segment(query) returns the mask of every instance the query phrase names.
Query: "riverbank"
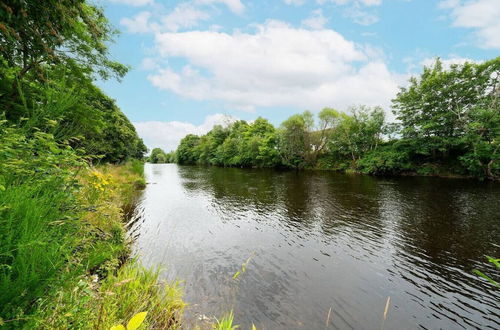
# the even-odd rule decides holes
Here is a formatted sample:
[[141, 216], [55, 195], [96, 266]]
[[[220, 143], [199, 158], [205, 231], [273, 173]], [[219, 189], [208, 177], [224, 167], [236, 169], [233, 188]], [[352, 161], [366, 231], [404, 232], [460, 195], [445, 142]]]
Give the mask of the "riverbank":
[[347, 174], [366, 175], [376, 177], [431, 177], [453, 179], [464, 179], [479, 180], [496, 181], [500, 180], [500, 178], [479, 178], [469, 175], [462, 174], [451, 171], [447, 168], [444, 168], [434, 164], [427, 164], [427, 166], [423, 166], [420, 170], [411, 170], [398, 172], [386, 173], [370, 173], [370, 172], [357, 169], [334, 169], [326, 167], [309, 168], [305, 170], [320, 171], [331, 171], [342, 174]]
[[52, 329], [57, 328], [106, 329], [119, 324], [125, 324], [137, 313], [148, 312], [144, 325], [153, 328], [177, 328], [184, 305], [179, 286], [158, 283], [159, 269], [146, 269], [130, 258], [130, 243], [126, 237], [123, 208], [133, 203], [137, 190], [144, 187], [143, 162], [131, 161], [124, 165], [107, 165], [74, 169], [59, 177], [50, 175], [35, 182], [7, 185], [0, 196], [0, 209], [2, 213], [2, 266], [0, 284], [2, 291], [1, 324], [13, 328], [31, 328]]

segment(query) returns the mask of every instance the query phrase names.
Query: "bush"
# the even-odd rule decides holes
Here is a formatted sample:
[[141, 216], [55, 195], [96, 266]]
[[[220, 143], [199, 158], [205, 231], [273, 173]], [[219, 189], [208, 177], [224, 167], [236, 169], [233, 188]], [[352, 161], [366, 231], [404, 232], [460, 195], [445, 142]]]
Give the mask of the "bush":
[[361, 172], [368, 174], [394, 174], [413, 170], [413, 167], [409, 159], [408, 153], [397, 150], [394, 145], [389, 145], [380, 147], [368, 153], [358, 161], [358, 167]]

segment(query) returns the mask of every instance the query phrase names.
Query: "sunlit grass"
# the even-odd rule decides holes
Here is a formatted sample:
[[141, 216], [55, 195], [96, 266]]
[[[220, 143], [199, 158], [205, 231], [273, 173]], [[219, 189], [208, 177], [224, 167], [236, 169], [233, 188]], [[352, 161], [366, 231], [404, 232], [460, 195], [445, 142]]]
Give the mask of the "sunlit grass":
[[74, 178], [49, 176], [35, 182], [18, 183], [13, 179], [0, 194], [0, 288], [0, 322], [14, 328], [69, 329], [107, 329], [118, 324], [124, 324], [139, 312], [147, 312], [148, 316], [143, 326], [174, 329], [178, 327], [184, 305], [181, 296], [181, 291], [177, 285], [159, 284], [159, 271], [146, 269], [134, 262], [129, 260], [129, 245], [125, 236], [123, 207], [133, 202], [138, 188], [143, 184], [142, 163], [135, 162], [124, 165], [107, 165], [75, 171]]
[[215, 325], [214, 324], [214, 329], [219, 330], [233, 330], [239, 328], [239, 326], [233, 324], [234, 320], [234, 316], [233, 311], [230, 311], [227, 315], [223, 316], [219, 321], [218, 319]]

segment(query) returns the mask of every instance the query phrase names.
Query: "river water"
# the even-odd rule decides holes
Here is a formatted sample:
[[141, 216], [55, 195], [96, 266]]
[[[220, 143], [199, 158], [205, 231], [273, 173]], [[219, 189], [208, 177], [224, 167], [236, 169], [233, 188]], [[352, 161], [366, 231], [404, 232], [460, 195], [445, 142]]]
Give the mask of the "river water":
[[[497, 278], [500, 274], [486, 261], [485, 254], [500, 258], [500, 184], [467, 180], [412, 177], [386, 178], [318, 172], [304, 172], [205, 167], [184, 167], [171, 164], [160, 165], [146, 164], [145, 171], [148, 184], [140, 200], [131, 225], [131, 235], [135, 237], [134, 252], [146, 266], [162, 266], [164, 278], [170, 281], [181, 278], [188, 307], [184, 323], [188, 329], [196, 324], [204, 328], [207, 320], [233, 309], [236, 323], [248, 330], [253, 322], [259, 329], [418, 329], [500, 329], [500, 291], [471, 272], [476, 268]], [[385, 321], [384, 311], [390, 297]], [[240, 268], [247, 261], [245, 271]]]

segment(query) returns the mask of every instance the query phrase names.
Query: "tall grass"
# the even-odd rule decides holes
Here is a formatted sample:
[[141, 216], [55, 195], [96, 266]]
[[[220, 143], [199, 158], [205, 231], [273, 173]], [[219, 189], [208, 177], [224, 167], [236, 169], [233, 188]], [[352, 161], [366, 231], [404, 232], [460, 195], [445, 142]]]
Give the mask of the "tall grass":
[[234, 316], [233, 311], [230, 311], [227, 315], [223, 316], [220, 320], [217, 320], [217, 323], [213, 327], [217, 330], [234, 330], [240, 327], [238, 326], [240, 325], [235, 325], [233, 324], [234, 320]]
[[61, 179], [54, 177], [40, 184], [28, 183], [9, 186], [0, 195], [0, 316], [4, 319], [11, 319], [21, 317], [30, 310], [35, 299], [43, 295], [46, 290], [59, 278], [76, 245], [75, 235], [79, 230], [79, 225], [76, 220], [74, 205], [74, 196], [66, 190]]
[[123, 323], [139, 312], [148, 311], [147, 325], [158, 325], [163, 328], [174, 328], [178, 326], [183, 305], [178, 287], [166, 285], [158, 286], [158, 272], [145, 269], [129, 260], [129, 249], [124, 227], [124, 207], [132, 202], [138, 188], [144, 185], [142, 162], [136, 161], [121, 165], [104, 165], [92, 169], [77, 153], [64, 143], [57, 142], [52, 134], [40, 132], [34, 127], [28, 135], [26, 127], [17, 127], [0, 120], [0, 323], [10, 328], [27, 328], [46, 329], [63, 328], [80, 329], [101, 328]]
[[147, 317], [143, 324], [144, 328], [163, 329], [176, 329], [180, 327], [181, 314], [185, 304], [181, 298], [181, 292], [177, 285], [159, 284], [159, 271], [144, 268], [132, 261], [118, 270], [116, 274], [108, 276], [97, 288], [97, 283], [82, 278], [68, 287], [61, 289], [49, 296], [41, 302], [39, 310], [28, 326], [32, 328], [55, 329], [109, 329], [116, 324], [126, 324], [135, 314], [147, 311]]

